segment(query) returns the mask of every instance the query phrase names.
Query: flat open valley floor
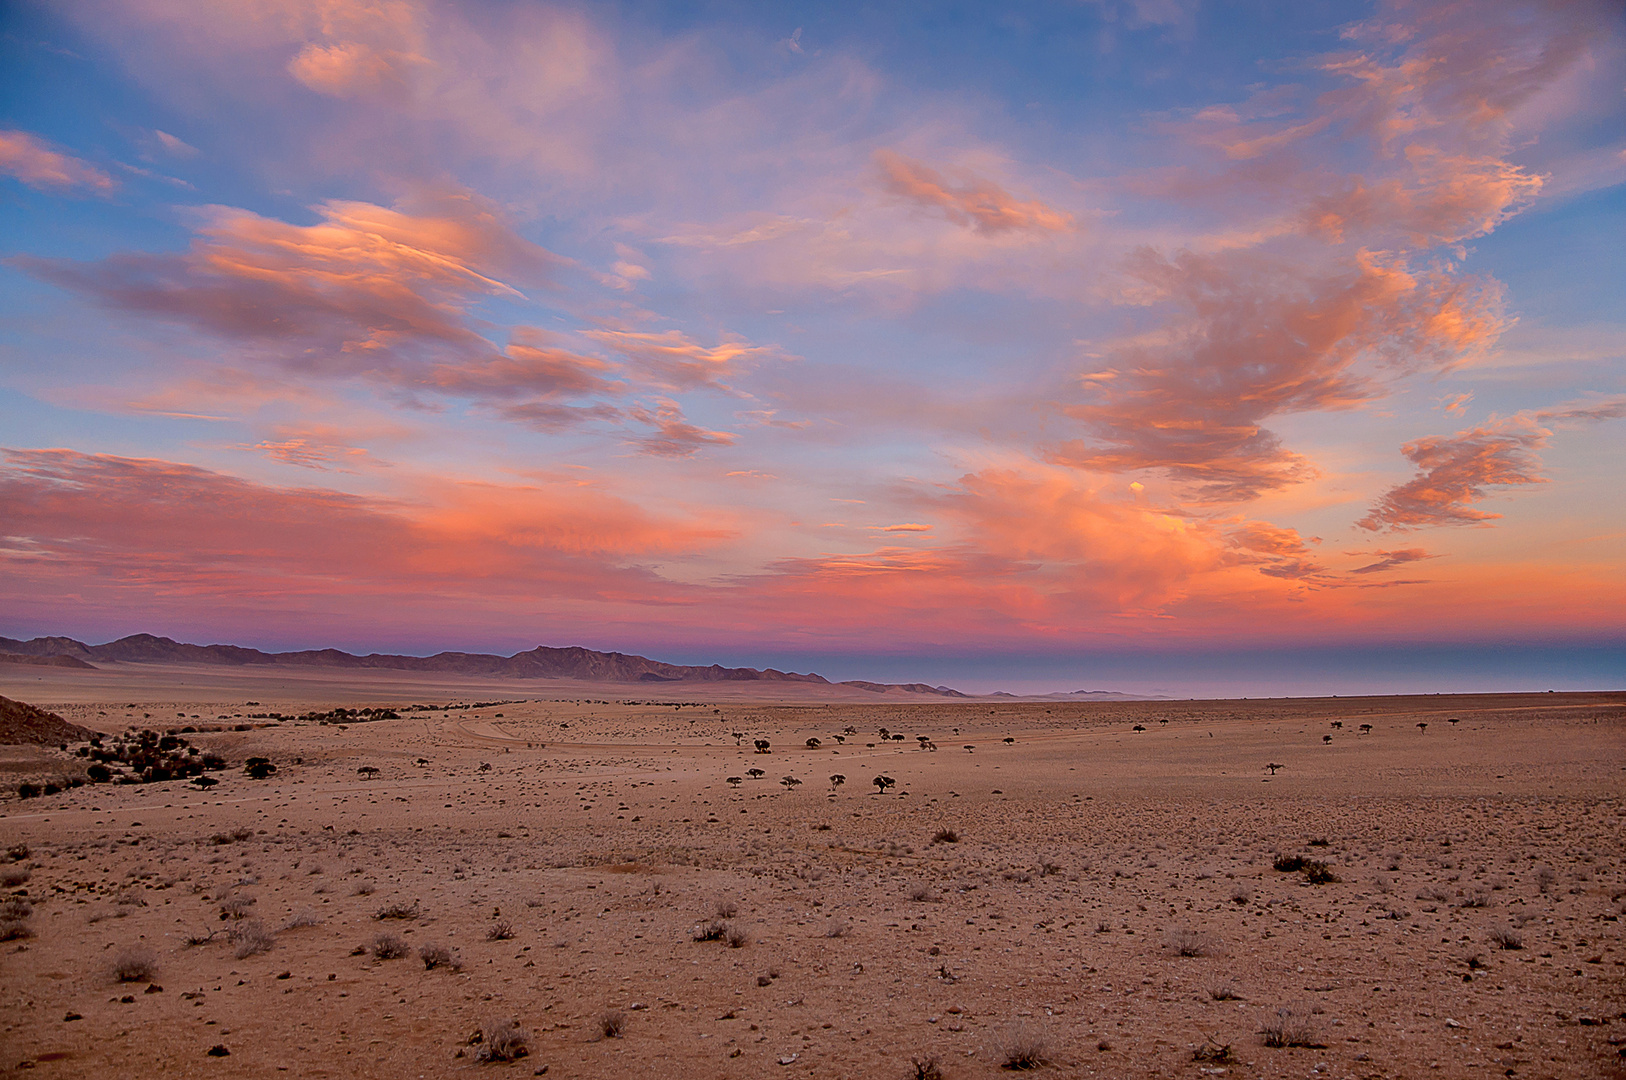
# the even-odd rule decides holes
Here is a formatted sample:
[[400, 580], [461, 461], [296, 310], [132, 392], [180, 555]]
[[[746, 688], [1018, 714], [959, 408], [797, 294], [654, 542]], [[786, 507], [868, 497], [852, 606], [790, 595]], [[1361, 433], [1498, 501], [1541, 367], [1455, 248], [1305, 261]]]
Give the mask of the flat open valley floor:
[[[184, 672], [120, 681], [21, 669], [0, 673], [0, 691], [101, 731], [203, 729], [180, 736], [229, 762], [207, 792], [182, 782], [86, 786], [22, 801], [14, 786], [86, 764], [56, 750], [0, 748], [4, 901], [22, 935], [0, 945], [0, 1072], [38, 1077], [822, 1077], [909, 1078], [930, 1062], [950, 1080], [1002, 1076], [1011, 1057], [1031, 1049], [1041, 1077], [1626, 1077], [1626, 871], [1626, 695], [1566, 694], [1087, 704], [896, 699], [751, 701], [761, 687], [439, 685], [366, 676], [233, 682]], [[474, 1032], [506, 1019], [529, 1033], [529, 1054], [511, 1063], [484, 1063]], [[401, 718], [358, 723], [252, 717], [382, 705]], [[250, 756], [277, 766], [266, 780], [243, 774]]]

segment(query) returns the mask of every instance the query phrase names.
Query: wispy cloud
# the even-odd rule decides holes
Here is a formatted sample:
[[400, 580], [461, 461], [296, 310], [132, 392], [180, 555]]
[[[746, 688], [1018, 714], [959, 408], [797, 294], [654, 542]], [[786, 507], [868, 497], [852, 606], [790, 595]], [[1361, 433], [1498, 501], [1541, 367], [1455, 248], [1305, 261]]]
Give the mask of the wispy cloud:
[[1140, 299], [1167, 319], [1160, 329], [1108, 346], [1105, 367], [1084, 375], [1088, 401], [1065, 408], [1090, 433], [1090, 439], [1062, 443], [1054, 457], [1078, 467], [1112, 472], [1158, 468], [1193, 486], [1198, 499], [1237, 502], [1314, 477], [1315, 466], [1263, 425], [1267, 420], [1287, 413], [1348, 410], [1384, 393], [1383, 377], [1392, 370], [1445, 369], [1493, 342], [1501, 329], [1500, 290], [1490, 283], [1412, 272], [1375, 254], [1363, 253], [1348, 271], [1307, 279], [1291, 264], [1247, 253], [1206, 256], [1184, 251], [1172, 259], [1143, 250], [1128, 265]]
[[42, 190], [58, 191], [85, 190], [95, 194], [107, 195], [117, 188], [117, 183], [103, 170], [79, 158], [55, 149], [44, 140], [28, 132], [16, 130], [0, 130], [0, 174], [10, 175], [28, 186]]
[[1019, 200], [993, 182], [963, 170], [952, 180], [923, 162], [906, 157], [892, 150], [880, 149], [873, 155], [885, 189], [896, 196], [937, 212], [949, 220], [981, 233], [992, 234], [1011, 231], [1058, 232], [1073, 227], [1072, 215], [1054, 209], [1037, 200]]
[[1626, 417], [1626, 399], [1616, 398], [1527, 411], [1448, 436], [1428, 436], [1403, 445], [1401, 451], [1419, 470], [1414, 478], [1385, 492], [1357, 525], [1370, 531], [1400, 530], [1449, 525], [1483, 525], [1503, 515], [1473, 508], [1490, 494], [1489, 489], [1547, 483], [1537, 451], [1546, 447], [1553, 434], [1550, 426], [1582, 424]]

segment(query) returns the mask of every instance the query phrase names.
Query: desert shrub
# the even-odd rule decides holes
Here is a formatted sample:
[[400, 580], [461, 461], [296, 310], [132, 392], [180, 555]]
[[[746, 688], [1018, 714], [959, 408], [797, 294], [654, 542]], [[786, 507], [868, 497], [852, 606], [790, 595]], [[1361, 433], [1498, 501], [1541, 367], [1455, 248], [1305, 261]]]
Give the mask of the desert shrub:
[[288, 918], [281, 929], [287, 930], [307, 928], [321, 925], [322, 920], [314, 910], [306, 909]]
[[270, 951], [275, 943], [274, 937], [257, 919], [241, 923], [234, 927], [229, 936], [235, 947], [234, 954], [239, 960]]
[[27, 899], [20, 897], [12, 897], [0, 902], [0, 919], [27, 919], [33, 914], [33, 906]]
[[1213, 1063], [1228, 1063], [1234, 1060], [1232, 1046], [1228, 1043], [1222, 1044], [1215, 1041], [1212, 1037], [1208, 1037], [1208, 1041], [1193, 1051], [1192, 1060], [1196, 1062]]
[[1490, 906], [1491, 899], [1488, 891], [1480, 889], [1475, 889], [1463, 896], [1459, 901], [1459, 906], [1466, 908], [1485, 908]]
[[377, 910], [372, 918], [376, 920], [412, 920], [418, 918], [421, 911], [415, 902], [410, 904], [401, 902], [397, 902], [385, 906]]
[[1177, 928], [1168, 934], [1168, 944], [1181, 957], [1204, 957], [1212, 955], [1216, 947], [1214, 939], [1208, 934], [1188, 928]]
[[507, 920], [498, 920], [488, 927], [485, 936], [488, 941], [499, 941], [512, 939], [515, 933], [512, 923]]
[[115, 979], [120, 982], [150, 981], [157, 969], [157, 956], [152, 950], [142, 947], [131, 947], [119, 951], [113, 959], [112, 972]]
[[729, 929], [728, 924], [720, 920], [713, 919], [698, 924], [692, 932], [693, 941], [704, 942], [722, 940]]
[[907, 890], [907, 898], [914, 902], [937, 902], [941, 897], [934, 888], [924, 883], [916, 883]]
[[7, 888], [16, 888], [28, 882], [31, 877], [31, 870], [27, 867], [12, 866], [0, 871], [0, 886]]
[[912, 1069], [912, 1080], [944, 1080], [944, 1074], [935, 1056], [927, 1054], [910, 1057], [910, 1061]]
[[391, 960], [406, 956], [411, 952], [410, 947], [405, 940], [398, 936], [386, 933], [379, 933], [374, 938], [371, 944], [371, 953], [376, 960]]
[[29, 799], [37, 797], [41, 794], [41, 790], [39, 786], [31, 782], [24, 781], [17, 785], [17, 794], [20, 799]]
[[221, 920], [246, 918], [251, 907], [257, 902], [255, 897], [248, 895], [241, 895], [227, 898], [221, 902], [219, 912]]
[[427, 943], [418, 949], [418, 956], [425, 966], [425, 970], [432, 970], [437, 967], [445, 967], [453, 971], [461, 970], [461, 962], [456, 953], [447, 947], [439, 944]]
[[722, 939], [729, 948], [741, 948], [750, 943], [751, 939], [747, 931], [737, 926], [729, 925], [725, 931]]
[[824, 932], [824, 936], [828, 938], [840, 938], [848, 934], [849, 926], [845, 921], [833, 921], [826, 925]]
[[33, 937], [33, 932], [27, 921], [23, 920], [0, 917], [0, 942], [5, 942]]
[[1251, 891], [1245, 886], [1239, 884], [1232, 889], [1230, 895], [1230, 900], [1234, 903], [1241, 905], [1245, 905], [1249, 903], [1251, 899]]
[[482, 1062], [511, 1062], [529, 1055], [531, 1034], [512, 1019], [484, 1021], [474, 1040], [481, 1046], [476, 1058]]
[[1046, 1063], [1047, 1043], [1042, 1034], [1036, 1030], [1019, 1024], [1008, 1031], [994, 1046], [994, 1059], [1003, 1068], [1013, 1070], [1026, 1070], [1038, 1068]]
[[1279, 872], [1297, 872], [1303, 869], [1305, 865], [1305, 859], [1301, 856], [1295, 855], [1289, 856], [1278, 853], [1273, 860], [1273, 869]]
[[716, 918], [721, 919], [730, 919], [736, 916], [738, 912], [738, 906], [736, 902], [730, 899], [718, 899], [714, 905], [713, 911]]
[[960, 839], [960, 834], [954, 829], [950, 827], [945, 827], [937, 830], [932, 837], [930, 842], [933, 844], [946, 843], [957, 843]]
[[1518, 950], [1523, 948], [1522, 935], [1510, 927], [1492, 929], [1488, 936], [1489, 941], [1500, 949], [1505, 950]]
[[26, 860], [31, 855], [31, 849], [25, 842], [7, 847], [6, 854], [7, 860], [13, 862]]
[[1264, 1045], [1270, 1047], [1314, 1047], [1318, 1045], [1316, 1038], [1317, 1032], [1308, 1007], [1302, 1005], [1280, 1006], [1273, 1016], [1262, 1024], [1260, 1032]]
[[1321, 847], [1325, 848], [1330, 846], [1330, 841], [1324, 837], [1311, 839], [1307, 841], [1307, 846], [1314, 847]]
[[1232, 983], [1223, 982], [1210, 987], [1209, 994], [1212, 1000], [1219, 1001], [1226, 1001], [1241, 1000], [1241, 996]]
[[1313, 885], [1317, 885], [1340, 882], [1341, 880], [1325, 862], [1313, 860], [1304, 861], [1303, 870], [1306, 881]]
[[1449, 893], [1440, 887], [1426, 887], [1419, 890], [1415, 897], [1416, 900], [1443, 903], [1448, 901], [1452, 898]]
[[619, 1038], [623, 1035], [626, 1021], [626, 1017], [624, 1013], [617, 1011], [607, 1011], [602, 1013], [595, 1019], [594, 1028], [599, 1038]]

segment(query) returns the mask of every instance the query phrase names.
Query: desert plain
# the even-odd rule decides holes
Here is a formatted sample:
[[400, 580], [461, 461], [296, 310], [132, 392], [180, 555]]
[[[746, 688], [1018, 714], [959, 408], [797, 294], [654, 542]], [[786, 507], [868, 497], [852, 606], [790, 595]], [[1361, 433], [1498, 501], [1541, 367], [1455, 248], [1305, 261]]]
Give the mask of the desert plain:
[[[186, 781], [85, 785], [21, 800], [16, 786], [85, 771], [76, 747], [0, 747], [0, 880], [14, 937], [0, 946], [0, 1073], [44, 1077], [890, 1077], [1031, 1075], [1065, 1077], [1626, 1077], [1626, 871], [1626, 695], [1601, 693], [1200, 701], [1012, 701], [755, 684], [602, 684], [129, 664], [99, 671], [0, 668], [0, 692], [113, 738], [134, 727], [172, 733], [226, 762], [206, 791]], [[522, 1031], [524, 1056], [487, 1062], [503, 1027]], [[391, 708], [400, 718], [350, 723], [331, 709]], [[250, 757], [276, 765], [264, 780], [244, 774]]]

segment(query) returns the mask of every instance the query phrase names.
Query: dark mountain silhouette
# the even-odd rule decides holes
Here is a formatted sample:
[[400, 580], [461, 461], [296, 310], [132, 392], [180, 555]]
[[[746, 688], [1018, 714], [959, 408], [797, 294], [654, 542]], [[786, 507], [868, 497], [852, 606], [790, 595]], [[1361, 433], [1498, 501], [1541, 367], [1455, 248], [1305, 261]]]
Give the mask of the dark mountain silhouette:
[[12, 745], [21, 744], [54, 745], [71, 742], [86, 741], [95, 733], [88, 729], [68, 722], [58, 715], [12, 699], [0, 697], [0, 744]]
[[95, 670], [95, 666], [75, 656], [60, 654], [36, 655], [21, 655], [12, 653], [0, 652], [0, 664], [17, 664], [33, 666], [65, 667], [87, 670]]
[[[542, 646], [510, 656], [445, 652], [426, 657], [385, 654], [356, 655], [333, 649], [272, 653], [231, 645], [195, 645], [147, 634], [136, 634], [101, 645], [90, 645], [67, 637], [42, 637], [24, 641], [0, 637], [0, 652], [37, 657], [66, 656], [84, 662], [117, 663], [167, 663], [236, 666], [264, 665], [394, 670], [524, 678], [566, 678], [600, 682], [652, 683], [745, 681], [788, 682], [832, 685], [820, 675], [754, 669], [670, 664], [635, 655], [573, 647], [557, 648]], [[840, 684], [878, 692], [897, 691], [959, 697], [967, 696], [948, 688], [914, 684], [886, 684], [857, 681]]]

